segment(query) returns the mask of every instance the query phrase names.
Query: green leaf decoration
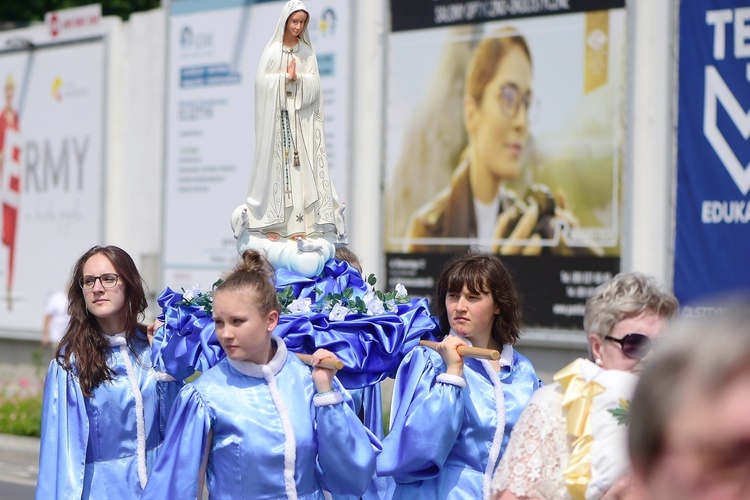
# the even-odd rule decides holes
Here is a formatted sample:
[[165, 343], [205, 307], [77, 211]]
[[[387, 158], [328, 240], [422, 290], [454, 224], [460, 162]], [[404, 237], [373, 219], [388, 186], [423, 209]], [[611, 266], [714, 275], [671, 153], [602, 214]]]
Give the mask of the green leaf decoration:
[[630, 416], [631, 404], [629, 400], [624, 399], [620, 399], [618, 407], [607, 410], [615, 419], [619, 425], [628, 425], [630, 421]]
[[281, 292], [277, 292], [277, 297], [281, 307], [283, 313], [288, 313], [288, 306], [295, 300], [293, 288], [290, 284]]
[[[364, 291], [349, 286], [340, 293], [329, 293], [324, 296], [322, 288], [316, 286], [313, 290], [314, 295], [309, 297], [312, 301], [311, 311], [317, 313], [328, 313], [339, 303], [354, 313], [363, 314], [368, 314], [368, 306], [364, 299]], [[204, 309], [209, 315], [212, 311], [213, 295], [216, 289], [224, 280], [220, 278], [213, 283], [210, 291], [194, 293], [195, 289], [189, 292], [182, 288], [183, 299], [175, 305], [198, 306]], [[396, 310], [396, 305], [409, 303], [410, 299], [409, 295], [398, 295], [395, 290], [386, 293], [373, 289], [377, 280], [374, 274], [370, 274], [365, 281], [372, 286], [371, 290], [376, 298], [382, 303], [383, 309], [387, 312], [392, 312]], [[283, 314], [290, 314], [289, 307], [296, 299], [293, 286], [289, 285], [276, 294]], [[183, 298], [186, 293], [193, 293], [192, 298]]]

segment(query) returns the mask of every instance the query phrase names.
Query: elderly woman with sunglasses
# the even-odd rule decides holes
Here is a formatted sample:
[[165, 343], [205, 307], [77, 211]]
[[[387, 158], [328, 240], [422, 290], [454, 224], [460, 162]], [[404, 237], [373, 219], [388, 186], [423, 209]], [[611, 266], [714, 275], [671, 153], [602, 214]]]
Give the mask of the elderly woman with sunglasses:
[[654, 342], [665, 329], [670, 318], [677, 312], [678, 304], [674, 296], [662, 290], [653, 279], [640, 273], [621, 273], [598, 287], [586, 303], [584, 321], [593, 362], [581, 359], [575, 361], [554, 375], [555, 382], [537, 391], [522, 414], [512, 433], [506, 452], [494, 475], [492, 488], [495, 499], [505, 500], [524, 499], [603, 499], [626, 498], [630, 487], [626, 440], [629, 404], [639, 374], [650, 354]]

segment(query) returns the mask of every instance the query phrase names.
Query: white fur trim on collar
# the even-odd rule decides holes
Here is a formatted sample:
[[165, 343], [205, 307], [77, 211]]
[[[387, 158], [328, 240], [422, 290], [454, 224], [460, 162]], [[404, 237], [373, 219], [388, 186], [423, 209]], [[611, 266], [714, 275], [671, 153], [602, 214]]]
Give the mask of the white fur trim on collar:
[[508, 366], [513, 367], [513, 361], [514, 349], [511, 344], [504, 344], [499, 361], [500, 366]]
[[276, 345], [277, 351], [267, 365], [262, 365], [247, 361], [226, 359], [232, 368], [245, 375], [257, 378], [265, 378], [263, 367], [268, 367], [275, 376], [285, 364], [287, 356], [287, 349], [285, 343], [278, 337], [272, 335], [271, 340]]
[[109, 341], [110, 345], [114, 347], [127, 345], [127, 340], [124, 332], [113, 335], [104, 335], [107, 340]]

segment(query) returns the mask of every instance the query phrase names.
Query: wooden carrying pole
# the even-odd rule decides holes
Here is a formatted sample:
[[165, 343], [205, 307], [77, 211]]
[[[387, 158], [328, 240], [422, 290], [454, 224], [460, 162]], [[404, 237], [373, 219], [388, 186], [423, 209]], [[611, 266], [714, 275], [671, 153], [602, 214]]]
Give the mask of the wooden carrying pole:
[[[479, 348], [467, 346], [459, 346], [457, 349], [458, 354], [464, 357], [468, 357], [489, 360], [495, 360], [499, 359], [500, 355], [498, 351], [493, 349]], [[421, 340], [419, 344], [426, 347], [436, 350], [439, 343], [433, 341]]]
[[[325, 358], [317, 365], [326, 368], [340, 370], [344, 367], [343, 361], [339, 359]], [[304, 363], [310, 366], [314, 366], [312, 360], [312, 355], [299, 353], [296, 353], [299, 359]]]

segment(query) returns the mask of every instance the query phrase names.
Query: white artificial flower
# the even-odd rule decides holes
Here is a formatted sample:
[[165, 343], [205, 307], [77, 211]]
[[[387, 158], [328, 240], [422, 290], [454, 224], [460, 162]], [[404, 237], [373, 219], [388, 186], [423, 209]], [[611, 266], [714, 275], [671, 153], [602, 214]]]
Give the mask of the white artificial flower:
[[183, 300], [190, 301], [194, 299], [198, 295], [201, 293], [201, 288], [200, 284], [196, 284], [188, 290], [183, 294]]
[[308, 297], [296, 299], [289, 304], [288, 308], [289, 312], [294, 314], [311, 312], [311, 306], [312, 300]]
[[362, 298], [367, 308], [367, 314], [372, 316], [373, 315], [377, 315], [385, 313], [382, 301], [378, 298], [373, 287], [368, 283], [367, 286], [367, 291], [363, 298]]
[[407, 288], [400, 283], [398, 283], [395, 288], [397, 298], [398, 297], [404, 297], [408, 295]]
[[344, 320], [346, 316], [350, 311], [348, 308], [337, 302], [333, 307], [329, 315], [329, 321], [339, 321]]
[[378, 297], [373, 297], [372, 301], [366, 302], [367, 306], [367, 314], [371, 316], [374, 315], [380, 315], [385, 313], [385, 309], [382, 301]]
[[377, 297], [374, 291], [375, 290], [369, 289], [366, 293], [362, 298], [363, 302], [367, 305], [374, 300], [377, 300]]

